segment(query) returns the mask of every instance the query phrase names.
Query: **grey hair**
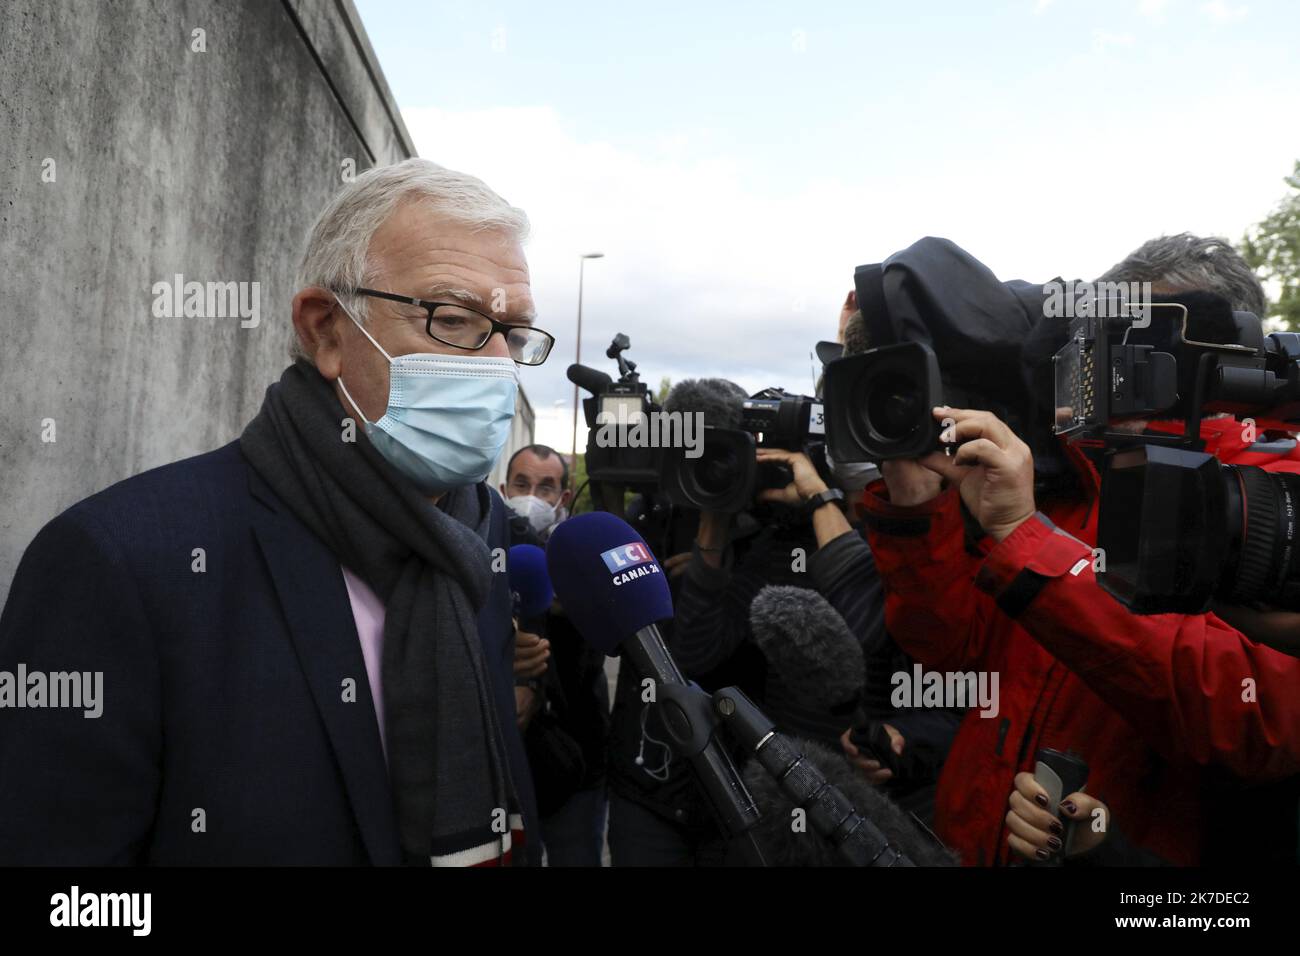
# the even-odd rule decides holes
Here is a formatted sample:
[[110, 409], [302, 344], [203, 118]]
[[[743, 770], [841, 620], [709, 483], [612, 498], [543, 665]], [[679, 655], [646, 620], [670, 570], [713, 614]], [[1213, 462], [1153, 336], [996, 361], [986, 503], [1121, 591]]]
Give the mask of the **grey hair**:
[[844, 332], [844, 356], [855, 355], [867, 351], [870, 346], [868, 332], [860, 310], [856, 310], [846, 322]]
[[[369, 168], [337, 192], [324, 207], [310, 230], [296, 279], [298, 290], [315, 285], [333, 290], [347, 290], [369, 284], [377, 273], [376, 264], [370, 259], [369, 248], [374, 235], [404, 201], [419, 201], [452, 221], [480, 230], [499, 230], [521, 243], [527, 240], [530, 225], [526, 212], [511, 205], [477, 177], [440, 166], [427, 159], [411, 158], [398, 163]], [[346, 304], [361, 322], [367, 321], [366, 297], [343, 295]], [[296, 337], [291, 352], [296, 357], [304, 354]]]
[[1248, 311], [1263, 319], [1267, 308], [1267, 299], [1261, 282], [1243, 258], [1227, 240], [1215, 237], [1206, 238], [1184, 233], [1149, 240], [1098, 278], [1098, 282], [1150, 282], [1179, 291], [1202, 290], [1216, 293], [1228, 299], [1234, 310]]

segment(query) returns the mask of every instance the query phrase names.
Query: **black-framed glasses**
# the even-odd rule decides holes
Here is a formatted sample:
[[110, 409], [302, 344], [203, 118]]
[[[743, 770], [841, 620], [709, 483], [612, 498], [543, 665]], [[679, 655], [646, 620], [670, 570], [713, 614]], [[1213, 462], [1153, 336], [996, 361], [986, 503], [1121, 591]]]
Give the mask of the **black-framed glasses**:
[[478, 311], [458, 303], [426, 301], [418, 298], [364, 288], [355, 288], [352, 293], [416, 306], [424, 309], [427, 315], [426, 332], [432, 339], [446, 345], [472, 351], [481, 349], [486, 346], [492, 335], [499, 332], [505, 337], [511, 358], [520, 365], [536, 366], [544, 363], [554, 344], [554, 337], [544, 331], [531, 326], [507, 324]]

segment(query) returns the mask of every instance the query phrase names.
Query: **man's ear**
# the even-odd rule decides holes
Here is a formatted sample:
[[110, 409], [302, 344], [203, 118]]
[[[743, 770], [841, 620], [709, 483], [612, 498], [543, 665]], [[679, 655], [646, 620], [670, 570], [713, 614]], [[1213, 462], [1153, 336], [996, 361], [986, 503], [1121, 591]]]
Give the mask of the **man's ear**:
[[501, 496], [503, 500], [508, 499], [507, 488], [506, 483], [501, 483], [499, 486], [499, 491]]
[[559, 501], [559, 507], [567, 507], [572, 497], [572, 490], [566, 489], [562, 494]]
[[332, 381], [341, 375], [342, 334], [342, 322], [350, 321], [339, 306], [335, 295], [323, 287], [312, 287], [303, 288], [294, 297], [292, 314], [295, 331], [304, 350], [325, 379]]

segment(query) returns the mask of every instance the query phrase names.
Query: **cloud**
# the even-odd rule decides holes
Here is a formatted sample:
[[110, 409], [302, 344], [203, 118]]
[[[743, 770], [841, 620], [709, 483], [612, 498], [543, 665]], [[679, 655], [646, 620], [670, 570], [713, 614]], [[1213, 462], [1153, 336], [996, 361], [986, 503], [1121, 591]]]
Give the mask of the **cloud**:
[[1152, 22], [1159, 23], [1164, 22], [1166, 10], [1171, 6], [1170, 0], [1139, 0], [1137, 7], [1139, 15]]
[[1112, 49], [1118, 47], [1128, 48], [1133, 46], [1135, 41], [1133, 35], [1126, 33], [1112, 33], [1098, 29], [1093, 31], [1092, 38], [1092, 49], [1099, 54], [1106, 54]]
[[1203, 3], [1200, 8], [1203, 14], [1215, 23], [1222, 24], [1243, 20], [1248, 14], [1248, 8], [1244, 5], [1230, 5], [1224, 0], [1209, 0], [1209, 2]]
[[[810, 184], [785, 196], [763, 195], [746, 186], [744, 173], [731, 158], [712, 156], [686, 158], [690, 141], [672, 133], [638, 151], [577, 138], [553, 109], [536, 107], [453, 114], [434, 109], [411, 110], [402, 114], [422, 156], [479, 175], [511, 201], [526, 208], [534, 227], [528, 252], [540, 325], [557, 336], [556, 368], [524, 373], [524, 384], [539, 403], [531, 377], [550, 372], [557, 379], [573, 357], [579, 253], [600, 250], [607, 256], [585, 265], [583, 362], [613, 369], [602, 353], [615, 332], [627, 332], [633, 341], [631, 356], [653, 387], [664, 374], [675, 378], [745, 367], [765, 386], [774, 351], [788, 355], [790, 338], [807, 344], [834, 335], [838, 296], [850, 285], [852, 264], [843, 249], [832, 257], [823, 212], [842, 199], [835, 188]], [[552, 382], [541, 403], [563, 394], [568, 386]], [[807, 371], [801, 379], [788, 387], [811, 386]]]
[[[963, 103], [960, 115], [925, 119], [944, 128], [939, 147], [915, 145], [906, 132], [851, 116], [840, 150], [861, 160], [852, 179], [817, 174], [817, 162], [775, 174], [742, 148], [724, 153], [690, 133], [671, 129], [649, 131], [643, 142], [612, 142], [580, 133], [554, 108], [539, 106], [460, 112], [419, 108], [402, 113], [421, 156], [474, 173], [529, 213], [534, 229], [528, 252], [540, 325], [558, 338], [548, 365], [521, 372], [524, 385], [555, 447], [566, 447], [572, 390], [563, 373], [573, 359], [579, 253], [599, 250], [607, 255], [585, 266], [582, 362], [617, 373], [603, 352], [616, 332], [628, 333], [643, 382], [656, 389], [662, 377], [725, 376], [752, 391], [772, 385], [808, 392], [816, 376], [810, 353], [817, 339], [834, 337], [837, 312], [856, 265], [880, 260], [925, 235], [948, 236], [1006, 279], [1093, 278], [1149, 237], [1186, 230], [1234, 238], [1275, 204], [1282, 175], [1300, 152], [1300, 133], [1276, 121], [1286, 91], [1228, 87], [1181, 107], [1148, 114], [1138, 106], [1089, 119], [1065, 110], [1043, 117], [1008, 115], [996, 104]], [[1251, 150], [1175, 148], [1193, 130], [1220, 121], [1261, 132]], [[817, 138], [835, 140], [836, 130], [816, 130]]]

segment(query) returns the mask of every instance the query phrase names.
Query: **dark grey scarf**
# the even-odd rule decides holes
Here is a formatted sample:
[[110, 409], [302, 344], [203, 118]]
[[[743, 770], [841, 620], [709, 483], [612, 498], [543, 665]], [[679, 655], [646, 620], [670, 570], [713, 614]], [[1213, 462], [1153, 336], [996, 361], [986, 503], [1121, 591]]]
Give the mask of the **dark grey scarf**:
[[267, 392], [262, 408], [240, 437], [244, 455], [284, 502], [337, 556], [341, 564], [365, 580], [385, 604], [382, 674], [388, 763], [403, 854], [408, 862], [427, 865], [431, 859], [502, 844], [502, 823], [518, 812], [475, 619], [491, 591], [492, 562], [487, 542], [491, 502], [484, 483], [451, 490], [434, 506], [386, 462], [362, 433], [345, 442], [343, 420], [348, 417], [332, 388], [310, 362], [300, 359]]

